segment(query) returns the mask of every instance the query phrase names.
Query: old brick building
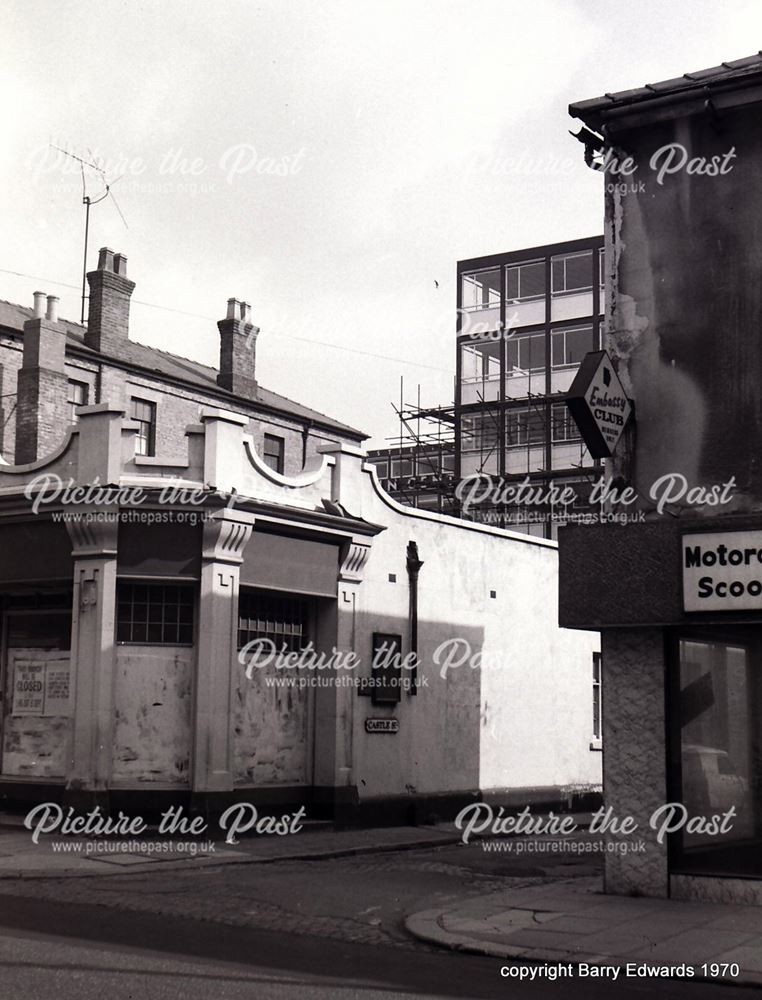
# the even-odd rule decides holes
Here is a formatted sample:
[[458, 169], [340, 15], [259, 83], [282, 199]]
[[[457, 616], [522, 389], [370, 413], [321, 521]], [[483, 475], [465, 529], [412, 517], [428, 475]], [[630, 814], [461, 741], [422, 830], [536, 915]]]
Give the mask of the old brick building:
[[[197, 420], [199, 404], [232, 408], [250, 417], [247, 429], [274, 469], [287, 474], [297, 472], [322, 443], [339, 440], [360, 444], [366, 435], [259, 386], [256, 377], [256, 341], [259, 330], [252, 324], [250, 305], [231, 299], [226, 317], [218, 323], [220, 338], [220, 371], [128, 340], [130, 299], [135, 284], [126, 277], [126, 258], [105, 248], [100, 254], [98, 268], [89, 274], [90, 310], [87, 327], [57, 319], [57, 299], [37, 292], [35, 310], [0, 301], [0, 394], [3, 414], [0, 423], [0, 453], [22, 465], [48, 453], [61, 443], [76, 406], [106, 403], [123, 406], [132, 418], [138, 411], [144, 425], [140, 446], [145, 456], [177, 457], [182, 447], [184, 426]], [[35, 320], [24, 337], [24, 323]]]
[[[0, 463], [0, 677], [4, 694], [0, 738], [0, 800], [56, 798], [114, 803], [185, 801], [204, 806], [238, 799], [353, 815], [357, 809], [397, 819], [493, 793], [517, 801], [565, 802], [599, 788], [601, 756], [591, 744], [593, 712], [590, 677], [596, 636], [564, 631], [556, 626], [556, 544], [397, 505], [384, 493], [360, 446], [363, 434], [261, 387], [255, 365], [257, 332], [246, 303], [231, 298], [220, 328], [220, 370], [134, 343], [128, 338], [130, 283], [124, 257], [104, 248], [90, 280], [90, 314], [87, 328], [59, 319], [56, 298], [37, 293], [34, 309], [0, 305], [4, 454], [15, 450], [14, 464]], [[304, 654], [299, 667], [285, 660], [288, 654]], [[419, 669], [401, 666], [412, 653]]]

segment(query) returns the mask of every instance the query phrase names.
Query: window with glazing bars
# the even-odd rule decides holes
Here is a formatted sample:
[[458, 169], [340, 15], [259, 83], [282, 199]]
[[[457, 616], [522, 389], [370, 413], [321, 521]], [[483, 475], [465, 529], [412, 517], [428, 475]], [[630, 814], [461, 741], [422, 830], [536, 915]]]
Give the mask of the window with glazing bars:
[[154, 402], [138, 398], [132, 398], [131, 417], [139, 426], [136, 442], [136, 455], [153, 456], [155, 452], [156, 406]]
[[194, 589], [192, 585], [171, 585], [148, 583], [119, 582], [117, 590], [117, 621], [116, 638], [118, 643], [173, 645], [193, 645], [194, 601]]
[[570, 413], [566, 404], [555, 404], [552, 409], [552, 438], [553, 442], [575, 441], [580, 439], [580, 433], [576, 424]]
[[544, 260], [508, 266], [506, 272], [506, 297], [509, 302], [517, 302], [540, 298], [545, 295], [546, 278]]
[[585, 251], [552, 258], [551, 266], [552, 276], [552, 290], [554, 295], [587, 290], [591, 289], [593, 277], [592, 266], [592, 251]]
[[75, 423], [79, 421], [76, 412], [76, 407], [87, 405], [89, 393], [89, 386], [85, 383], [74, 380], [69, 380], [68, 385], [68, 395], [67, 399], [70, 409], [70, 422]]
[[510, 409], [506, 411], [506, 447], [530, 444], [542, 444], [545, 439], [545, 421], [544, 410], [538, 408], [534, 409]]
[[279, 651], [297, 652], [303, 648], [307, 641], [308, 619], [308, 603], [305, 599], [284, 595], [242, 589], [239, 596], [239, 615], [238, 644], [240, 649], [256, 639], [270, 639]]
[[279, 436], [265, 433], [263, 441], [263, 456], [264, 462], [279, 474], [283, 474], [284, 470], [285, 439]]

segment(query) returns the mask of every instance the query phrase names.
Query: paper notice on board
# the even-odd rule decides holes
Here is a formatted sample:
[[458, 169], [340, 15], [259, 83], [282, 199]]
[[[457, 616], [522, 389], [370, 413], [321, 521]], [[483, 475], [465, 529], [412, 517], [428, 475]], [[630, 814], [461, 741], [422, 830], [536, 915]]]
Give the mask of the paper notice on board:
[[37, 659], [16, 659], [14, 666], [13, 697], [12, 715], [17, 716], [23, 716], [28, 715], [39, 716], [43, 715], [45, 692], [45, 662]]
[[46, 663], [44, 716], [65, 716], [69, 714], [70, 681], [70, 663], [64, 659]]

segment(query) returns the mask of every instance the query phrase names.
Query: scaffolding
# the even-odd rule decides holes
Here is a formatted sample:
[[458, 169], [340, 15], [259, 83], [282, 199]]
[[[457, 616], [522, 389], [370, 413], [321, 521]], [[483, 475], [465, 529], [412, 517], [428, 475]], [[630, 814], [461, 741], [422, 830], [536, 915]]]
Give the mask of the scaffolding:
[[387, 491], [398, 500], [409, 505], [453, 514], [456, 508], [455, 485], [455, 403], [425, 408], [421, 406], [421, 386], [417, 385], [416, 404], [405, 403], [404, 377], [400, 377], [400, 402], [392, 404], [398, 423], [398, 433], [386, 439], [386, 446], [371, 453], [374, 460], [386, 463], [388, 475], [382, 478]]
[[[525, 397], [489, 399], [482, 388], [476, 390], [473, 402], [457, 407], [454, 403], [430, 407], [421, 407], [419, 384], [415, 404], [405, 403], [404, 381], [401, 377], [399, 402], [392, 404], [398, 423], [398, 433], [386, 439], [386, 447], [372, 453], [373, 460], [385, 466], [386, 474], [381, 477], [388, 492], [399, 501], [409, 505], [462, 516], [456, 490], [458, 478], [477, 474], [497, 476], [503, 482], [528, 480], [539, 485], [562, 480], [591, 483], [598, 472], [586, 449], [566, 408], [566, 394], [532, 393]], [[458, 438], [460, 455], [455, 453]]]

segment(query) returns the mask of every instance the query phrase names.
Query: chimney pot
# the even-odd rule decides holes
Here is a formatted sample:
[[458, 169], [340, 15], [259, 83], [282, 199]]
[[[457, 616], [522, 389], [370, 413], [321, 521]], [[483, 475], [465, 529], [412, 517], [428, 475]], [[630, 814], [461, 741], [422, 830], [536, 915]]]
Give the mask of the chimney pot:
[[58, 322], [58, 313], [59, 297], [51, 295], [47, 295], [47, 308], [46, 319], [52, 322]]
[[114, 271], [114, 251], [108, 247], [104, 247], [99, 250], [98, 270]]
[[34, 318], [42, 318], [45, 316], [46, 300], [46, 293], [40, 291], [36, 291], [33, 293], [34, 305]]
[[220, 363], [217, 381], [220, 386], [246, 398], [253, 399], [257, 396], [256, 368], [255, 361], [256, 338], [259, 331], [252, 323], [251, 304], [231, 297], [228, 301], [226, 318], [217, 323], [220, 334]]
[[98, 269], [86, 273], [90, 289], [88, 319], [85, 335], [85, 345], [97, 351], [118, 356], [128, 338], [130, 298], [135, 286], [126, 276], [126, 256], [105, 246], [99, 250]]

